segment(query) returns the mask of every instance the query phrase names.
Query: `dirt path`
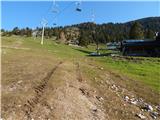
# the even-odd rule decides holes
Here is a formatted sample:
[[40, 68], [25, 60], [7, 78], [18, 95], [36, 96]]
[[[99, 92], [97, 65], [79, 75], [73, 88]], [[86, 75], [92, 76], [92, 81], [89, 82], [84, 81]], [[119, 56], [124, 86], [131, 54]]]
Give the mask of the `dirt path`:
[[35, 92], [35, 96], [32, 97], [32, 99], [26, 101], [28, 102], [24, 104], [24, 108], [21, 108], [24, 110], [25, 114], [24, 118], [28, 117], [26, 118], [28, 119], [32, 119], [31, 113], [35, 111], [32, 110], [36, 109], [36, 105], [39, 104], [40, 104], [41, 101], [40, 100], [44, 92], [45, 95], [45, 88], [46, 88], [51, 77], [52, 75], [53, 77], [54, 73], [59, 66], [59, 65], [63, 63], [61, 62], [55, 66], [46, 76], [44, 79], [42, 79], [40, 83], [38, 84], [40, 85], [38, 85], [33, 88]]
[[[2, 119], [5, 112], [5, 116], [4, 119], [11, 120], [15, 119], [16, 120], [50, 120], [48, 119], [55, 120], [104, 120], [108, 117], [104, 114], [104, 110], [101, 103], [97, 100], [95, 96], [96, 94], [96, 90], [90, 86], [84, 81], [83, 82], [83, 77], [81, 74], [79, 63], [65, 62], [63, 63], [61, 62], [55, 66], [51, 71], [47, 73], [45, 77], [41, 80], [35, 83], [29, 92], [29, 96], [23, 96], [23, 100], [20, 101], [22, 102], [16, 103], [20, 100], [16, 101], [15, 97], [19, 97], [18, 96], [14, 96], [12, 101], [9, 105], [10, 107], [9, 109], [2, 107], [2, 112], [3, 110]], [[9, 99], [8, 102], [10, 101]]]
[[[79, 77], [83, 78], [80, 75], [80, 71], [79, 67], [75, 64], [69, 62], [65, 62], [58, 68], [54, 75], [52, 82], [50, 80], [50, 85], [52, 84], [54, 89], [53, 91], [48, 90], [44, 96], [46, 95], [42, 101], [44, 101], [40, 103], [45, 103], [45, 107], [44, 105], [39, 106], [32, 114], [32, 118], [35, 119], [45, 119], [64, 120], [105, 120], [106, 116], [105, 115], [102, 107], [98, 101], [94, 96], [94, 94], [90, 94], [91, 92], [93, 93], [94, 91], [89, 85], [82, 81], [79, 81]], [[59, 81], [59, 83], [57, 86], [57, 81]], [[55, 81], [54, 77], [55, 78], [57, 79]], [[79, 69], [78, 71], [76, 70]]]
[[[139, 108], [138, 104], [131, 103], [133, 98], [139, 100], [133, 92], [128, 90], [125, 86], [125, 80], [121, 78], [117, 77], [112, 73], [106, 71], [99, 67], [93, 64], [89, 64], [80, 62], [75, 61], [70, 61], [60, 62], [57, 64], [53, 64], [46, 66], [47, 60], [45, 66], [41, 67], [42, 64], [39, 63], [40, 70], [35, 69], [40, 72], [35, 73], [37, 77], [40, 76], [38, 73], [43, 71], [40, 69], [44, 68], [45, 74], [38, 78], [40, 80], [33, 79], [27, 82], [28, 78], [33, 78], [33, 76], [27, 77], [26, 83], [24, 77], [27, 75], [22, 74], [22, 71], [17, 71], [14, 73], [20, 72], [20, 75], [23, 76], [21, 81], [19, 81], [14, 85], [12, 81], [13, 86], [11, 90], [7, 90], [4, 84], [2, 88], [2, 93], [7, 95], [3, 95], [2, 100], [6, 105], [2, 105], [2, 117], [6, 120], [121, 120], [136, 120], [139, 118], [135, 115], [138, 113], [144, 113], [146, 120], [152, 120], [150, 113], [152, 112], [144, 112]], [[88, 72], [93, 70], [97, 71], [90, 76], [90, 77], [87, 76]], [[36, 66], [32, 65], [28, 68], [28, 72]], [[96, 73], [97, 78], [92, 78], [93, 75], [94, 77]], [[24, 89], [21, 86], [24, 81]], [[86, 72], [83, 68], [87, 67]], [[23, 68], [20, 65], [16, 67]], [[26, 74], [27, 72], [25, 69], [24, 72]], [[130, 98], [125, 99], [126, 96]], [[15, 70], [15, 68], [12, 69]]]
[[64, 70], [60, 70], [64, 72], [63, 76], [60, 77], [60, 79], [64, 81], [64, 84], [60, 87], [56, 89], [55, 88], [54, 103], [54, 111], [53, 116], [54, 114], [54, 119], [59, 120], [105, 120], [106, 118], [102, 107], [96, 98], [93, 95], [95, 94], [89, 94], [95, 90], [93, 89], [87, 84], [83, 81], [82, 80], [82, 76], [80, 75], [80, 71], [78, 63], [75, 64], [75, 65], [71, 63], [66, 63], [62, 66], [65, 68], [71, 68], [69, 69]]

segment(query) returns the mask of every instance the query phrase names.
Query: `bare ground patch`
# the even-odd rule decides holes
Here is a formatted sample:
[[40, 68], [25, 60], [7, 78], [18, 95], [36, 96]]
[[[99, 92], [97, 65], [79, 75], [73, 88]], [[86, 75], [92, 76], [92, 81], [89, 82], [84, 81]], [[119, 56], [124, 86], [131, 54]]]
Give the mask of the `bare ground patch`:
[[[73, 120], [77, 119], [79, 120], [83, 119], [84, 120], [92, 119], [91, 120], [97, 119], [98, 120], [105, 120], [106, 118], [106, 117], [103, 110], [100, 106], [97, 99], [93, 96], [95, 95], [88, 96], [88, 95], [83, 93], [81, 89], [85, 89], [89, 93], [91, 94], [92, 88], [85, 83], [77, 81], [77, 74], [75, 70], [77, 69], [75, 65], [71, 63], [65, 63], [62, 69], [60, 71], [64, 74], [57, 79], [59, 79], [65, 82], [59, 87], [54, 90], [54, 94], [55, 92], [53, 99], [52, 98], [54, 105], [54, 111], [53, 113], [54, 119], [59, 120], [59, 119], [64, 120], [68, 119]], [[69, 68], [71, 69], [68, 69]]]
[[[49, 80], [54, 73], [57, 68], [58, 68], [61, 63], [62, 65], [62, 62], [61, 62], [55, 66], [46, 76], [39, 84], [38, 86], [34, 87], [35, 95], [32, 99], [26, 101], [28, 102], [24, 104], [24, 109], [25, 115], [27, 118], [28, 119], [32, 119], [31, 113], [32, 113], [36, 106], [36, 105], [40, 103], [40, 100], [43, 94], [44, 92], [45, 94], [45, 89], [47, 86]], [[45, 105], [48, 107], [50, 107], [46, 104], [48, 103], [42, 103]]]
[[147, 120], [153, 120], [149, 112], [142, 111], [141, 107], [137, 104], [131, 103], [133, 97], [137, 100], [143, 99], [145, 102], [151, 104], [155, 111], [156, 107], [155, 105], [159, 102], [158, 98], [159, 98], [158, 94], [154, 92], [150, 89], [144, 86], [140, 83], [136, 82], [118, 74], [108, 70], [104, 70], [104, 68], [100, 66], [93, 64], [86, 59], [83, 61], [66, 61], [56, 69], [57, 67], [53, 68], [53, 66], [56, 66], [58, 60], [52, 56], [50, 57], [43, 55], [33, 55], [29, 53], [25, 52], [24, 54], [20, 53], [15, 56], [3, 57], [2, 62], [2, 118], [9, 119], [24, 120], [24, 119], [47, 120], [49, 119], [54, 120], [101, 120], [136, 120], [139, 118], [135, 115], [138, 113], [143, 113]]
[[[159, 94], [153, 91], [149, 88], [141, 83], [137, 81], [132, 80], [124, 76], [115, 73], [108, 70], [109, 71], [104, 70], [103, 67], [97, 66], [93, 63], [86, 65], [83, 66], [84, 68], [87, 67], [89, 71], [97, 71], [89, 74], [91, 75], [87, 75], [90, 79], [88, 82], [97, 89], [97, 93], [103, 98], [103, 102], [102, 102], [106, 112], [104, 113], [108, 115], [110, 119], [115, 120], [120, 120], [118, 119], [125, 120], [137, 120], [140, 114], [145, 116], [146, 119], [150, 120], [154, 119], [153, 118], [152, 114], [154, 113], [159, 114], [157, 108], [159, 101]], [[146, 111], [144, 106], [148, 106], [151, 105], [153, 109], [152, 111]], [[83, 72], [84, 76], [87, 71], [83, 68]], [[156, 118], [159, 119], [159, 115], [157, 115]], [[93, 73], [97, 73], [96, 74], [95, 77]]]

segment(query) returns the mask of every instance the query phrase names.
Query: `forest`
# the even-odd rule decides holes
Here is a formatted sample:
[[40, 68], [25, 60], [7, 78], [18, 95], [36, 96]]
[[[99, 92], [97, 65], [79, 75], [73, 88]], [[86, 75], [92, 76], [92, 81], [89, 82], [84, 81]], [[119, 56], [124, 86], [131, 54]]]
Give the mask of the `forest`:
[[[46, 25], [44, 35], [46, 39], [49, 38], [56, 37], [56, 40], [62, 41], [68, 44], [69, 42], [82, 46], [86, 46], [92, 43], [102, 43], [113, 42], [117, 42], [128, 39], [138, 39], [151, 40], [155, 39], [155, 33], [160, 31], [160, 17], [147, 17], [149, 18], [145, 18], [127, 22], [123, 23], [109, 23], [97, 24], [92, 22], [88, 22], [62, 27], [63, 26], [51, 27], [47, 27]], [[28, 28], [23, 28], [21, 29], [17, 27], [16, 27], [9, 31], [2, 29], [1, 28], [2, 36], [6, 36], [17, 35], [29, 37], [34, 36], [36, 37], [41, 36], [42, 27], [38, 27], [35, 29]]]

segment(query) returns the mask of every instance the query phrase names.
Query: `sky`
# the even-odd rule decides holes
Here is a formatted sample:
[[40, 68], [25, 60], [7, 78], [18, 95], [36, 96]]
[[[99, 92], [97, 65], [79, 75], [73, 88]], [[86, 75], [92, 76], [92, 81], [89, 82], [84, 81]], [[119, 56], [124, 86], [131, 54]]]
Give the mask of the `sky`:
[[[6, 30], [10, 30], [16, 27], [22, 28], [29, 27], [33, 29], [37, 27], [41, 27], [42, 26], [41, 22], [44, 18], [47, 22], [47, 26], [51, 27], [62, 26], [70, 25], [85, 22], [91, 22], [94, 17], [94, 22], [98, 23], [99, 24], [111, 22], [116, 23], [122, 23], [130, 21], [147, 17], [153, 17], [160, 16], [160, 1], [152, 1], [154, 2], [148, 1], [139, 2], [133, 1], [120, 1], [122, 2], [114, 1], [85, 1], [81, 2], [80, 6], [79, 6], [82, 10], [80, 13], [75, 10], [77, 6], [75, 1], [57, 1], [55, 2], [59, 12], [57, 13], [52, 12], [55, 7], [54, 6], [52, 1], [20, 1], [2, 1], [1, 6], [1, 27]], [[54, 23], [56, 23], [56, 26], [54, 26]]]

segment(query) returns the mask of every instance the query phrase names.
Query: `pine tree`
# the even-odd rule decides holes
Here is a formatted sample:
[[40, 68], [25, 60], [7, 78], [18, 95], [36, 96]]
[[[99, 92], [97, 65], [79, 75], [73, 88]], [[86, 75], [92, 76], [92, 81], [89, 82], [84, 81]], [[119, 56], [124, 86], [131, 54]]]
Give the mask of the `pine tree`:
[[152, 30], [148, 29], [146, 34], [146, 38], [149, 39], [154, 39], [155, 34]]
[[87, 33], [86, 31], [81, 31], [80, 34], [79, 40], [79, 44], [80, 46], [84, 46], [87, 47], [89, 43]]
[[12, 33], [13, 34], [15, 35], [19, 35], [20, 33], [20, 31], [18, 27], [14, 27], [16, 28], [13, 28]]
[[144, 37], [144, 36], [141, 24], [137, 22], [134, 22], [132, 26], [131, 25], [130, 34], [129, 32], [130, 39], [143, 39]]

